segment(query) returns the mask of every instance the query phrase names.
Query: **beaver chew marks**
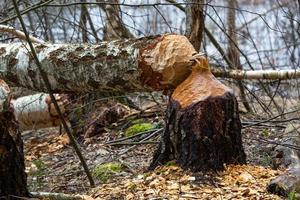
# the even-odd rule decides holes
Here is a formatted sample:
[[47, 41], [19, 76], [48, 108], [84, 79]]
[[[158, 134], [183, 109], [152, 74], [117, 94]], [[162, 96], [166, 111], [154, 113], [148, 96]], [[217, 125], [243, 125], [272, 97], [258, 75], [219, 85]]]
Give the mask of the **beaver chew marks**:
[[196, 171], [212, 169], [214, 170], [223, 169], [223, 164], [245, 163], [246, 157], [243, 149], [241, 137], [241, 123], [239, 117], [237, 101], [231, 90], [220, 82], [211, 74], [207, 60], [203, 56], [198, 58], [192, 68], [192, 73], [175, 90], [171, 96], [167, 111], [166, 127], [159, 147], [154, 156], [150, 169], [152, 169], [171, 160], [176, 160], [177, 163], [184, 168], [188, 168]]
[[139, 67], [142, 72], [141, 78], [143, 79], [144, 84], [148, 84], [157, 89], [166, 88], [174, 88], [186, 78], [191, 72], [190, 64], [192, 56], [197, 53], [191, 44], [185, 36], [179, 35], [168, 34], [160, 37], [155, 44], [151, 44], [144, 48], [140, 52], [141, 58], [139, 63]]

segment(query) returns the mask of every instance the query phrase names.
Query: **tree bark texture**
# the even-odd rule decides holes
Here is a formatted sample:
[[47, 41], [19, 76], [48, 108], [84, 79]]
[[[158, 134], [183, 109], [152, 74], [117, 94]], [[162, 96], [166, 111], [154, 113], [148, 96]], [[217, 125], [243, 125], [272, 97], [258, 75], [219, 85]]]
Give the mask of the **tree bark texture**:
[[281, 167], [286, 168], [285, 172], [275, 178], [269, 183], [267, 188], [269, 192], [280, 195], [284, 196], [288, 196], [290, 192], [294, 192], [300, 194], [300, 152], [299, 148], [300, 142], [299, 135], [300, 125], [291, 123], [287, 127], [285, 131], [283, 141], [284, 139], [283, 146], [279, 146], [275, 148], [275, 153], [273, 163], [275, 168]]
[[[238, 46], [237, 34], [236, 29], [236, 16], [237, 0], [229, 0], [228, 3], [228, 7], [232, 9], [228, 9], [227, 19], [228, 23], [228, 45], [227, 52], [229, 60], [231, 64], [231, 67], [235, 69], [242, 69], [242, 66], [240, 62], [240, 56]], [[252, 110], [247, 100], [243, 83], [241, 80], [237, 80], [237, 85], [240, 91], [240, 95], [242, 102], [244, 106], [248, 112], [252, 112]]]
[[128, 38], [132, 38], [134, 37], [126, 27], [122, 19], [122, 15], [120, 5], [116, 5], [119, 3], [119, 0], [111, 0], [108, 2], [116, 4], [115, 5], [111, 5], [109, 4], [100, 6], [104, 11], [106, 15], [106, 23], [104, 29], [104, 35], [103, 40], [111, 40]]
[[193, 170], [222, 169], [224, 164], [228, 164], [245, 163], [245, 155], [242, 144], [241, 135], [241, 123], [239, 118], [237, 102], [231, 90], [218, 81], [209, 70], [207, 60], [202, 56], [193, 67], [191, 75], [177, 87], [171, 96], [167, 111], [166, 125], [160, 145], [154, 156], [150, 169], [152, 169], [171, 160], [176, 160], [179, 165], [184, 168], [189, 168]]
[[[168, 35], [147, 37], [137, 39], [119, 40], [107, 42], [102, 42], [96, 45], [80, 44], [36, 44], [35, 47], [44, 69], [48, 75], [53, 92], [59, 93], [72, 92], [80, 93], [94, 91], [102, 92], [106, 94], [112, 92], [128, 93], [129, 92], [161, 90], [174, 88], [185, 79], [191, 72], [191, 68], [193, 55], [197, 53], [186, 37], [178, 35], [172, 35]], [[47, 90], [28, 49], [22, 43], [15, 43], [11, 44], [0, 44], [0, 78], [7, 82], [12, 86], [18, 86], [23, 87], [37, 91], [46, 92]], [[218, 76], [237, 79], [287, 79], [300, 77], [300, 70], [243, 71], [241, 70], [223, 71], [214, 69], [212, 72]]]
[[[38, 94], [21, 97], [15, 100], [11, 100], [12, 105], [14, 114], [19, 124], [19, 129], [23, 131], [28, 130], [44, 128], [59, 126], [61, 123], [61, 121], [48, 94], [42, 93], [38, 93]], [[55, 94], [56, 99], [62, 112], [65, 113], [67, 105], [69, 104], [68, 96], [61, 94]]]
[[[190, 59], [196, 52], [185, 36], [175, 35], [168, 34], [168, 35], [148, 37], [138, 39], [120, 40], [106, 42], [102, 42], [96, 45], [80, 44], [39, 44], [35, 45], [36, 50], [41, 63], [50, 81], [52, 90], [57, 93], [70, 92], [86, 92], [90, 91], [109, 92], [128, 92], [154, 90], [160, 90], [175, 87], [189, 75], [190, 71]], [[28, 49], [21, 43], [13, 44], [0, 44], [0, 78], [12, 85], [26, 87], [38, 91], [46, 92], [46, 88], [38, 71], [35, 63]]]
[[0, 122], [0, 199], [16, 199], [16, 197], [28, 197], [29, 193], [27, 187], [24, 158], [23, 149], [23, 145], [18, 127], [18, 124], [14, 116], [12, 109], [10, 105], [10, 91], [7, 85], [2, 81], [0, 81], [0, 97], [1, 101]]
[[189, 40], [197, 51], [200, 51], [200, 49], [203, 37], [203, 33], [205, 24], [205, 16], [203, 11], [204, 7], [204, 4], [205, 0], [188, 0], [187, 2], [193, 4], [188, 4], [186, 7], [186, 35], [189, 39]]

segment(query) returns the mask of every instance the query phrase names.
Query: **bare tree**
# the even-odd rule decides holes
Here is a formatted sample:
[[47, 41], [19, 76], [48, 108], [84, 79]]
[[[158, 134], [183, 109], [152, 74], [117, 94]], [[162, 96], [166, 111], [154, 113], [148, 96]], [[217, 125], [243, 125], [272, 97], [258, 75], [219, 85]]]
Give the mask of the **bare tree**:
[[[236, 13], [235, 11], [237, 7], [237, 0], [228, 0], [228, 7], [231, 9], [228, 9], [227, 21], [228, 23], [228, 42], [227, 55], [229, 59], [232, 68], [238, 69], [241, 70], [242, 66], [240, 62], [240, 54], [238, 50], [238, 46], [236, 28]], [[239, 89], [242, 102], [248, 112], [251, 112], [252, 110], [247, 100], [242, 80], [238, 80], [237, 83]]]
[[205, 23], [205, 17], [203, 9], [204, 9], [204, 4], [205, 0], [189, 0], [188, 3], [192, 3], [186, 6], [186, 35], [189, 39], [192, 44], [193, 44], [194, 48], [198, 51], [200, 50], [201, 44], [203, 38], [203, 34]]

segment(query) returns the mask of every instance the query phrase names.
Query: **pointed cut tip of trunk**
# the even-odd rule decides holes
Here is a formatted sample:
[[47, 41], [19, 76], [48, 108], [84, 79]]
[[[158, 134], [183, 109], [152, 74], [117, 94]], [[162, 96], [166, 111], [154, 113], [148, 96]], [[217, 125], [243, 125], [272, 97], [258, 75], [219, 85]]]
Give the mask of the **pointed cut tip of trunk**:
[[224, 85], [214, 77], [210, 71], [207, 59], [205, 57], [197, 58], [195, 65], [193, 67], [192, 72], [189, 77], [178, 86], [174, 91], [172, 95], [172, 99], [180, 104], [181, 108], [184, 108], [201, 101], [204, 101], [205, 99], [219, 96], [223, 96], [227, 92], [231, 93], [231, 89]]
[[142, 83], [151, 87], [157, 90], [161, 90], [167, 88], [174, 88], [179, 84], [191, 73], [191, 69], [190, 65], [191, 61], [193, 55], [197, 53], [192, 45], [186, 37], [181, 35], [167, 34], [157, 38], [156, 42], [148, 45], [140, 50], [139, 67], [141, 74], [140, 79]]

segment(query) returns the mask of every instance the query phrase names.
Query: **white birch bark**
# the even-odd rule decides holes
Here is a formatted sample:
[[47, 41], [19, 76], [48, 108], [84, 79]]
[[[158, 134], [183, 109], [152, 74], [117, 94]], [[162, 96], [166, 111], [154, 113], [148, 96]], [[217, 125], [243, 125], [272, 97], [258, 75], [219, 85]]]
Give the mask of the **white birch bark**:
[[[119, 40], [107, 42], [102, 42], [96, 45], [84, 44], [36, 44], [35, 47], [40, 61], [49, 78], [51, 85], [53, 91], [57, 93], [70, 92], [86, 92], [90, 91], [109, 92], [129, 92], [151, 90], [155, 89], [160, 90], [170, 86], [175, 86], [180, 82], [185, 79], [190, 70], [188, 66], [192, 55], [196, 52], [186, 37], [178, 35], [170, 35], [146, 37], [138, 39]], [[12, 44], [0, 44], [0, 77], [10, 85], [26, 87], [33, 90], [46, 92], [46, 88], [28, 49], [22, 43], [16, 43]]]
[[[131, 92], [160, 90], [174, 88], [186, 78], [190, 74], [192, 63], [191, 61], [197, 53], [186, 37], [184, 36], [168, 34], [169, 35], [146, 37], [138, 39], [119, 40], [107, 42], [102, 42], [96, 45], [84, 44], [36, 44], [35, 47], [44, 70], [48, 75], [53, 92], [58, 93], [73, 92], [77, 93], [95, 91], [107, 93], [110, 92], [121, 92], [126, 93]], [[12, 44], [0, 44], [0, 79], [2, 79], [12, 86], [20, 86], [37, 91], [46, 92], [47, 90], [27, 47], [20, 43], [14, 43]], [[287, 79], [300, 77], [300, 70], [264, 71], [241, 71], [237, 70], [227, 71], [212, 69], [212, 72], [217, 76], [238, 79]]]
[[239, 70], [221, 70], [213, 68], [212, 70], [211, 70], [214, 75], [218, 77], [229, 78], [241, 80], [242, 79], [255, 80], [259, 79], [270, 80], [276, 80], [278, 79], [283, 80], [300, 78], [300, 70], [257, 70], [253, 71]]
[[[61, 121], [48, 94], [40, 93], [39, 94], [31, 95], [19, 98], [15, 100], [11, 100], [12, 107], [14, 108], [14, 112], [19, 125], [20, 130], [24, 131], [27, 130], [45, 128], [50, 127], [54, 127], [60, 125]], [[65, 113], [65, 107], [68, 103], [66, 96], [67, 95], [55, 94], [56, 99], [62, 112]]]

